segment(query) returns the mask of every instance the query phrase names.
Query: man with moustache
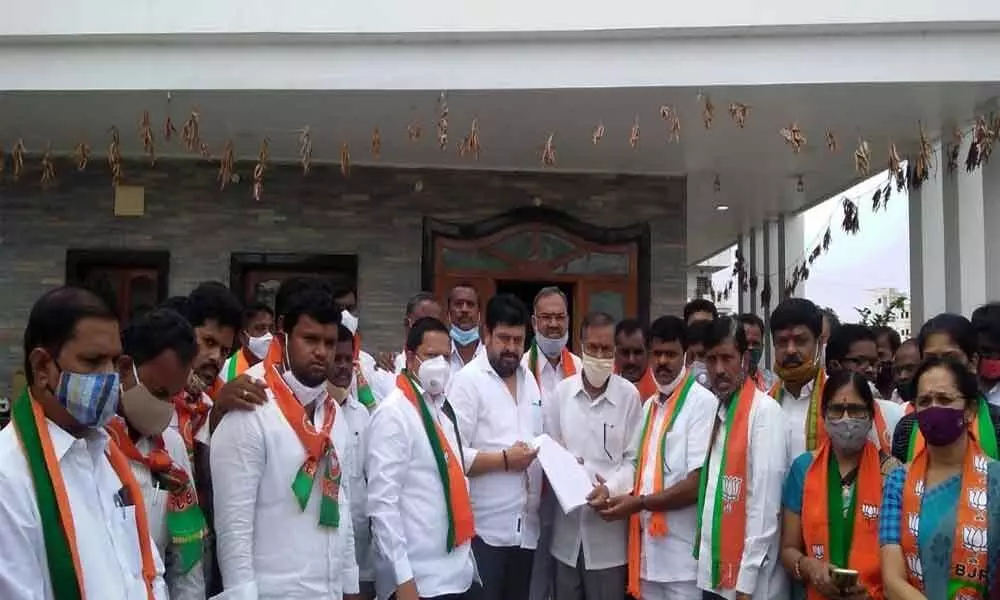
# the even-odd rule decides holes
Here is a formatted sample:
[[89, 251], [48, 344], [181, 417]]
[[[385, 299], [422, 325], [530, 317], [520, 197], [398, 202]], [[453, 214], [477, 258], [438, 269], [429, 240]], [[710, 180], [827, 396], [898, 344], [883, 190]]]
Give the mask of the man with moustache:
[[502, 294], [492, 297], [486, 307], [486, 350], [456, 375], [450, 386], [449, 399], [454, 407], [460, 434], [464, 443], [466, 471], [470, 480], [470, 496], [476, 523], [476, 536], [473, 540], [473, 549], [483, 585], [483, 600], [523, 600], [528, 597], [535, 551], [539, 534], [538, 510], [542, 479], [541, 467], [535, 460], [536, 452], [527, 445], [543, 431], [544, 417], [538, 388], [530, 372], [518, 358], [524, 344], [528, 319], [528, 308], [514, 295]]
[[760, 364], [763, 357], [765, 340], [764, 333], [764, 324], [762, 319], [753, 313], [740, 314], [738, 319], [743, 327], [749, 345], [751, 356], [750, 377], [761, 391], [767, 392], [774, 383], [774, 375]]
[[224, 382], [231, 381], [264, 358], [273, 338], [274, 324], [274, 315], [272, 309], [264, 303], [256, 302], [247, 306], [243, 312], [243, 324], [238, 336], [240, 348], [229, 357], [224, 364], [219, 377]]
[[683, 313], [685, 323], [689, 326], [696, 322], [711, 322], [718, 318], [718, 310], [714, 303], [709, 300], [702, 298], [697, 298], [690, 301], [684, 306]]
[[[428, 317], [441, 320], [442, 316], [441, 306], [431, 292], [422, 291], [413, 295], [408, 301], [405, 308], [403, 341], [407, 340], [409, 331], [415, 321], [422, 318]], [[380, 352], [377, 361], [378, 369], [398, 376], [406, 366], [405, 351], [400, 353], [390, 352]]]
[[912, 383], [912, 379], [921, 359], [919, 346], [915, 337], [903, 342], [896, 351], [893, 362], [893, 369], [895, 384], [892, 400], [903, 405], [904, 413], [912, 412], [910, 408], [916, 395], [916, 390]]
[[353, 342], [354, 370], [355, 376], [352, 380], [351, 387], [352, 396], [369, 410], [373, 410], [375, 405], [394, 388], [393, 378], [391, 374], [377, 369], [375, 359], [367, 352], [362, 349], [361, 335], [359, 330], [360, 322], [358, 312], [358, 305], [356, 291], [352, 288], [341, 288], [333, 292], [334, 302], [341, 311], [341, 321], [350, 333]]
[[280, 360], [269, 357], [249, 370], [246, 375], [265, 382], [268, 402], [252, 411], [232, 411], [219, 423], [213, 435], [214, 446], [211, 456], [213, 485], [217, 492], [215, 506], [218, 554], [227, 599], [302, 599], [319, 597], [358, 600], [359, 583], [350, 506], [350, 477], [343, 476], [344, 460], [349, 456], [350, 434], [347, 420], [327, 390], [327, 368], [337, 342], [340, 315], [327, 288], [306, 288], [290, 298], [281, 325]]
[[658, 391], [644, 407], [638, 442], [638, 459], [631, 493], [613, 497], [599, 512], [603, 519], [628, 519], [628, 592], [632, 597], [647, 600], [696, 600], [702, 597], [697, 585], [697, 562], [693, 557], [697, 515], [698, 485], [709, 446], [718, 402], [713, 394], [694, 380], [693, 374], [685, 366], [685, 324], [679, 317], [663, 316], [654, 321], [649, 330], [649, 353]]
[[453, 376], [474, 358], [484, 351], [484, 347], [480, 340], [480, 299], [477, 291], [470, 283], [459, 283], [452, 288], [448, 295], [448, 312], [450, 324], [450, 335], [452, 342], [452, 352], [449, 358], [451, 372]]
[[875, 383], [880, 397], [887, 400], [891, 398], [895, 388], [895, 382], [893, 370], [893, 358], [901, 343], [900, 334], [894, 329], [888, 326], [873, 326], [872, 331], [876, 335], [879, 364], [876, 370]]
[[652, 370], [649, 365], [649, 358], [647, 346], [647, 335], [645, 329], [637, 319], [624, 319], [618, 323], [615, 329], [615, 372], [630, 382], [638, 389], [641, 402], [644, 402], [657, 392], [656, 381]]

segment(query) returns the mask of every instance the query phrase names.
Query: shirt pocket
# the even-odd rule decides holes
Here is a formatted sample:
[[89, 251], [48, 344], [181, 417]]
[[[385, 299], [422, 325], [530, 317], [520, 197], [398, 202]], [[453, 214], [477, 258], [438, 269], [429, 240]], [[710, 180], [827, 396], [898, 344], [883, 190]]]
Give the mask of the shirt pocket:
[[142, 556], [139, 541], [135, 506], [121, 506], [114, 509], [111, 523], [109, 525], [109, 534], [113, 536], [113, 543], [118, 561], [125, 573], [131, 576], [130, 584], [137, 580], [141, 580]]
[[665, 440], [665, 445], [662, 468], [663, 468], [665, 484], [668, 486], [686, 477], [689, 471], [688, 465], [686, 437], [685, 432], [679, 431], [672, 431], [667, 433]]
[[621, 462], [623, 457], [625, 432], [623, 423], [612, 423], [600, 418], [595, 418], [590, 427], [592, 438], [595, 442], [596, 450], [603, 460], [607, 460], [613, 464]]

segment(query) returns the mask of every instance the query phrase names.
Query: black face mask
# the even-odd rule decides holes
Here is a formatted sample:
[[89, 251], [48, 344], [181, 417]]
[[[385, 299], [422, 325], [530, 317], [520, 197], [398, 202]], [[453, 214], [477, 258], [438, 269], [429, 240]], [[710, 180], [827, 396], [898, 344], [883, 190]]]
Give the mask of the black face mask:
[[905, 402], [912, 402], [916, 395], [916, 389], [912, 381], [905, 381], [901, 382], [898, 382], [896, 386], [896, 390], [901, 399]]

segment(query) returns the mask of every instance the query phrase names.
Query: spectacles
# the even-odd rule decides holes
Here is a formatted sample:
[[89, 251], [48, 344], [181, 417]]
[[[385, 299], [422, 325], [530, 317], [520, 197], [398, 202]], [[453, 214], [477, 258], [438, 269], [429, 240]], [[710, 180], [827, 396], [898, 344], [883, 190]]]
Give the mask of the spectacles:
[[834, 419], [842, 418], [845, 414], [850, 418], [855, 418], [857, 419], [869, 417], [871, 414], [869, 409], [866, 405], [858, 404], [832, 404], [827, 406], [826, 413], [827, 417]]
[[844, 362], [848, 363], [852, 363], [862, 368], [876, 368], [880, 365], [879, 360], [865, 357], [845, 357]]

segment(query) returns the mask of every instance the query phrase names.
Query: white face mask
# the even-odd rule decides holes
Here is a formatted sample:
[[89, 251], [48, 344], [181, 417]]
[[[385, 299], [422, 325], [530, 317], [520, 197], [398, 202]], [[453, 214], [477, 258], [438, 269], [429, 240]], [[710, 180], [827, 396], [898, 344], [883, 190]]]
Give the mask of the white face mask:
[[592, 386], [597, 387], [603, 386], [608, 380], [613, 371], [614, 359], [602, 359], [584, 353], [582, 357], [583, 375]]
[[664, 385], [657, 382], [657, 388], [659, 392], [665, 396], [670, 396], [686, 375], [687, 369], [683, 365], [681, 370], [675, 378], [669, 384]]
[[447, 361], [443, 356], [440, 356], [422, 361], [418, 368], [417, 374], [421, 385], [427, 393], [433, 396], [437, 396], [443, 394], [447, 385], [450, 375], [450, 366]]
[[273, 334], [269, 332], [261, 336], [254, 337], [248, 335], [248, 341], [247, 346], [251, 353], [259, 359], [263, 359], [265, 356], [272, 340], [273, 340]]
[[352, 335], [356, 335], [359, 327], [359, 319], [350, 312], [344, 309], [341, 314], [341, 324], [350, 331]]
[[310, 404], [326, 393], [326, 388], [325, 381], [314, 387], [307, 386], [296, 377], [291, 369], [288, 348], [288, 334], [285, 332], [285, 368], [282, 377], [297, 399], [305, 406]]

